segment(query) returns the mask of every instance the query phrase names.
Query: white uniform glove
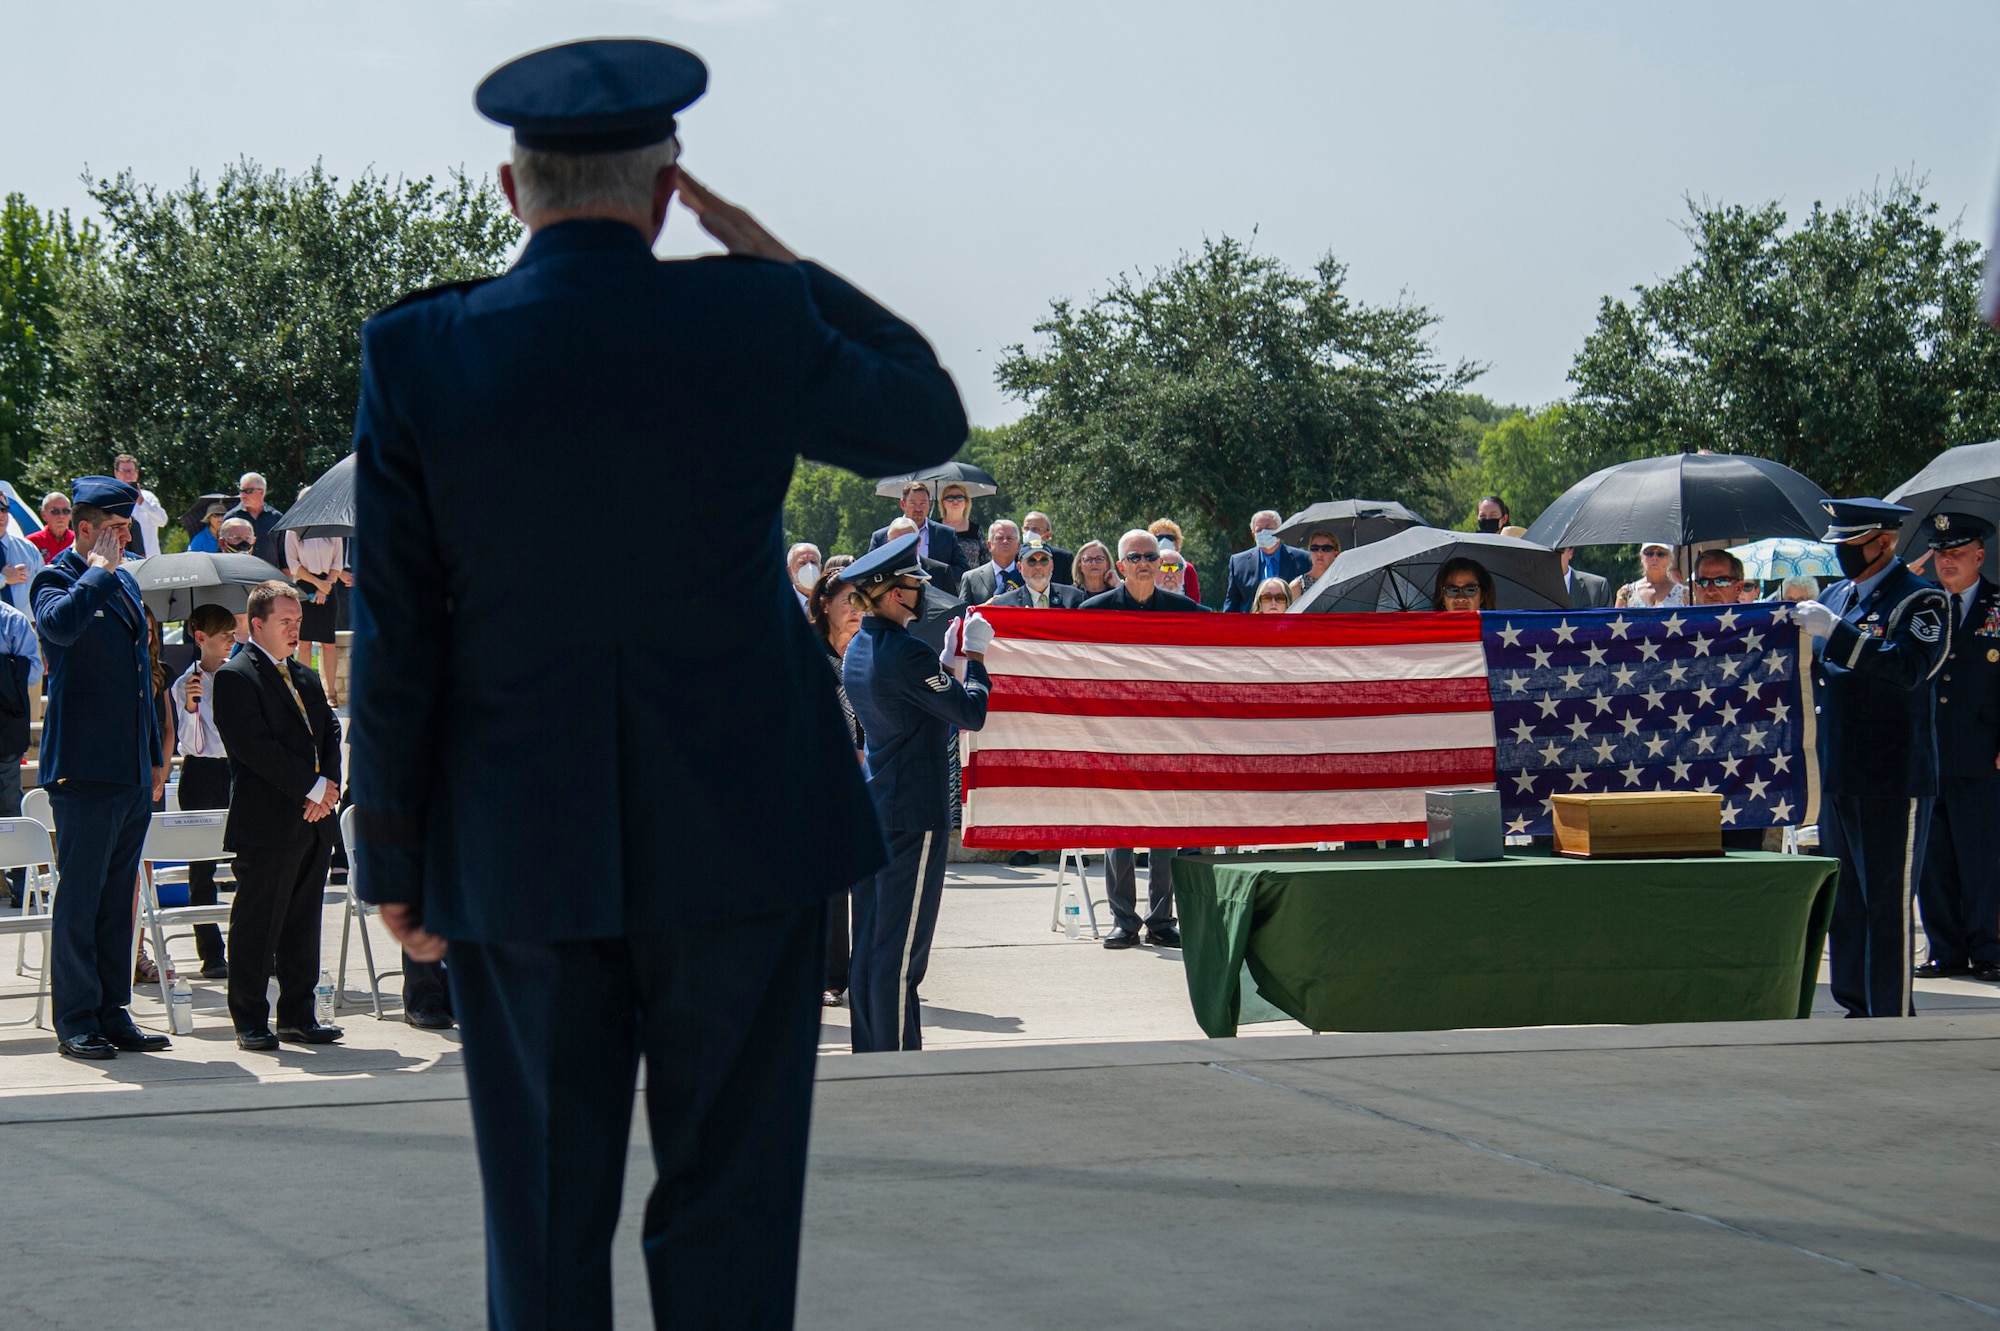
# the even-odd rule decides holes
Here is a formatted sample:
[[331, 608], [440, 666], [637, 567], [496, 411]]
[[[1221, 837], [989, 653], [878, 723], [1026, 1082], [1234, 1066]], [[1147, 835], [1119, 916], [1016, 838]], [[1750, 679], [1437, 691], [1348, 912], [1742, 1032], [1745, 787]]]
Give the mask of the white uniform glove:
[[1835, 612], [1817, 600], [1806, 600], [1793, 604], [1792, 617], [1814, 638], [1826, 638], [1840, 618]]
[[991, 644], [995, 636], [995, 631], [987, 620], [975, 613], [965, 617], [962, 638], [962, 650], [968, 654], [983, 654]]

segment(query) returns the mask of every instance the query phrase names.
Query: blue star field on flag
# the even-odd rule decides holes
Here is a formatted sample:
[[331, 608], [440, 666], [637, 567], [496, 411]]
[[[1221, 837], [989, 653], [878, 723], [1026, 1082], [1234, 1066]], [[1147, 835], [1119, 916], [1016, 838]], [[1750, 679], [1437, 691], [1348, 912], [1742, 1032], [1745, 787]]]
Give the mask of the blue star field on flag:
[[1557, 794], [1695, 791], [1721, 794], [1723, 826], [1741, 828], [1795, 825], [1806, 820], [1811, 729], [1801, 685], [1801, 636], [1784, 604], [1755, 603], [1730, 606], [1571, 612], [1487, 612], [1480, 617], [1495, 719], [1497, 781], [1507, 833], [1549, 835], [1551, 798]]

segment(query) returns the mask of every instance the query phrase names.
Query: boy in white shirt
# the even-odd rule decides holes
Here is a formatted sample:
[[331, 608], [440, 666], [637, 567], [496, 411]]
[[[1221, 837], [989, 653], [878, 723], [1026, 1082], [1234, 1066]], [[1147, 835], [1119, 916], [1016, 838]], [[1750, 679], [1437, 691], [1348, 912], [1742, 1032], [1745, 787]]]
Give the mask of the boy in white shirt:
[[[170, 686], [179, 749], [183, 756], [178, 802], [183, 810], [219, 810], [228, 808], [231, 785], [230, 769], [224, 745], [214, 723], [211, 694], [214, 673], [226, 662], [236, 645], [236, 616], [218, 604], [196, 606], [188, 622], [188, 630], [201, 652], [195, 663]], [[213, 981], [228, 978], [224, 940], [217, 924], [197, 925], [195, 931], [202, 976]], [[189, 864], [189, 901], [191, 905], [216, 905], [215, 862], [205, 861]]]

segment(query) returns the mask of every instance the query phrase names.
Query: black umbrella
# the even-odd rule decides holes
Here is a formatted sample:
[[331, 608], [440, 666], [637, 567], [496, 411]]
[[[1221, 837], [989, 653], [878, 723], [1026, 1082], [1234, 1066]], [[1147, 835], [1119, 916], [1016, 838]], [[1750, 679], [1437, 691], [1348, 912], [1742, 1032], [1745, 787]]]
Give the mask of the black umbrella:
[[1406, 529], [1427, 525], [1424, 518], [1400, 502], [1349, 499], [1316, 503], [1292, 516], [1278, 531], [1281, 542], [1300, 547], [1313, 530], [1332, 530], [1344, 550], [1379, 541]]
[[1602, 469], [1575, 484], [1544, 511], [1526, 533], [1527, 540], [1553, 548], [1665, 541], [1682, 547], [1713, 540], [1734, 544], [1770, 537], [1792, 537], [1816, 541], [1826, 528], [1827, 517], [1820, 505], [1826, 493], [1805, 476], [1781, 464], [1751, 456], [1685, 453], [1637, 460]]
[[1328, 571], [1293, 608], [1293, 613], [1320, 612], [1430, 610], [1438, 569], [1449, 560], [1461, 556], [1478, 561], [1495, 579], [1497, 609], [1564, 609], [1570, 605], [1559, 553], [1542, 545], [1495, 534], [1456, 532], [1419, 526], [1359, 548], [1344, 550]]
[[283, 578], [283, 573], [257, 556], [244, 553], [179, 552], [126, 562], [124, 567], [138, 583], [146, 607], [164, 624], [185, 619], [197, 604], [218, 604], [234, 613], [245, 613], [249, 589], [264, 581]]
[[[1948, 448], [1930, 461], [1923, 469], [1885, 496], [1888, 500], [1914, 509], [1913, 516], [1904, 523], [1898, 552], [1907, 555], [1916, 547], [1923, 547], [1932, 516], [1940, 512], [1969, 513], [2000, 525], [2000, 440]], [[1991, 578], [2000, 572], [2000, 541], [1986, 542], [1985, 574]]]
[[290, 509], [274, 530], [279, 531], [296, 531], [303, 540], [318, 537], [344, 538], [353, 536], [355, 521], [355, 458], [351, 453], [329, 468]]
[[181, 515], [180, 522], [191, 536], [199, 534], [205, 527], [208, 513], [219, 503], [221, 511], [226, 511], [233, 506], [233, 497], [223, 494], [203, 494]]
[[883, 497], [898, 498], [904, 485], [912, 481], [923, 481], [931, 486], [933, 495], [945, 484], [958, 484], [965, 489], [969, 499], [997, 494], [998, 486], [992, 477], [982, 469], [967, 463], [952, 461], [930, 468], [886, 478], [878, 482], [876, 494]]
[[965, 613], [968, 603], [927, 582], [922, 589], [920, 618], [909, 625], [909, 631], [936, 652], [941, 652], [951, 623]]

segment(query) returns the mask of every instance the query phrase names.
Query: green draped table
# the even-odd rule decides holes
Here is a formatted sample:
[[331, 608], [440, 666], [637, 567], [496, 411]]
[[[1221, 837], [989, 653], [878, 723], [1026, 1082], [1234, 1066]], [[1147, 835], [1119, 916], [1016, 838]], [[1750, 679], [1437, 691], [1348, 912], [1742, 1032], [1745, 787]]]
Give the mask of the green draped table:
[[1524, 851], [1487, 864], [1430, 860], [1421, 850], [1178, 857], [1173, 869], [1189, 990], [1197, 1020], [1211, 1037], [1234, 1036], [1240, 1021], [1286, 1015], [1317, 1031], [1379, 1031], [1551, 1025], [1805, 1018], [1810, 1013], [1837, 874], [1836, 860], [1746, 851], [1707, 859], [1583, 861]]

